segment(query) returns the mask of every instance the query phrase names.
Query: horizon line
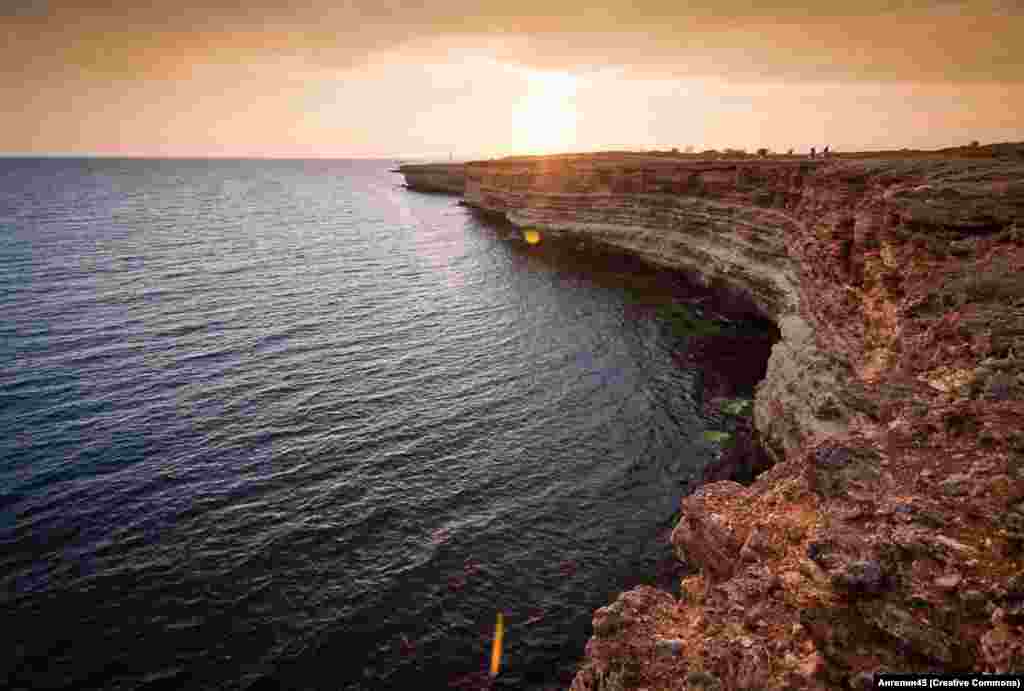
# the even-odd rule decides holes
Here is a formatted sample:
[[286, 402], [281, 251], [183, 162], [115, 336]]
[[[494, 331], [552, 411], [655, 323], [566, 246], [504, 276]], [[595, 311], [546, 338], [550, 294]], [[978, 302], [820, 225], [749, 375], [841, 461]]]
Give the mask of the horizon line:
[[[567, 156], [606, 153], [675, 153], [686, 156], [692, 156], [711, 151], [721, 152], [738, 151], [751, 152], [741, 148], [712, 148], [699, 151], [686, 152], [675, 148], [647, 147], [628, 148], [610, 147], [602, 148], [542, 153], [531, 152], [513, 153], [479, 153], [475, 155], [457, 157], [453, 159], [434, 154], [376, 155], [333, 155], [329, 156], [307, 155], [225, 155], [129, 154], [62, 152], [0, 152], [0, 159], [98, 159], [163, 160], [265, 160], [299, 161], [320, 160], [379, 160], [384, 161], [427, 160], [434, 163], [460, 163], [521, 157]], [[985, 143], [954, 144], [933, 148], [835, 149], [834, 153], [854, 154], [859, 153], [938, 152], [954, 149], [984, 148], [1011, 145], [1023, 145], [1024, 141], [997, 141]], [[780, 154], [781, 150], [768, 149], [771, 153]]]

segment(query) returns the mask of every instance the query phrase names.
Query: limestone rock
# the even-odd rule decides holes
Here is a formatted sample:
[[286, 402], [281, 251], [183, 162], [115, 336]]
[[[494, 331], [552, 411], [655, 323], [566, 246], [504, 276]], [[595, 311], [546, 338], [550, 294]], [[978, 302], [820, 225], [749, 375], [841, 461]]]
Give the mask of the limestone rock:
[[726, 578], [732, 574], [749, 527], [729, 521], [724, 514], [715, 509], [733, 499], [744, 496], [747, 491], [740, 485], [728, 481], [705, 486], [683, 501], [681, 520], [673, 532], [671, 540], [676, 550], [688, 563], [705, 570], [715, 578]]
[[[543, 232], [625, 251], [651, 263], [687, 273], [728, 300], [775, 322], [780, 332], [754, 400], [754, 425], [774, 463], [747, 487], [715, 482], [685, 499], [672, 542], [677, 554], [698, 572], [687, 579], [685, 603], [641, 591], [595, 613], [594, 633], [572, 689], [864, 688], [879, 670], [908, 670], [927, 660], [932, 668], [1019, 671], [1024, 598], [1005, 572], [1024, 546], [1024, 436], [1018, 434], [1024, 417], [1024, 243], [1019, 242], [1024, 210], [1024, 147], [1008, 147], [1009, 156], [935, 156], [811, 161], [765, 157], [752, 161], [620, 154], [506, 159], [466, 165], [465, 203]], [[677, 655], [654, 654], [661, 639], [683, 641]]]
[[940, 482], [939, 487], [942, 492], [949, 496], [960, 496], [966, 494], [969, 490], [971, 479], [967, 474], [957, 473]]
[[952, 642], [946, 634], [921, 619], [915, 617], [905, 610], [890, 603], [861, 604], [865, 618], [880, 630], [895, 638], [915, 652], [938, 662], [948, 664], [954, 662]]
[[850, 494], [852, 492], [865, 492], [876, 491], [881, 475], [879, 468], [880, 458], [876, 451], [866, 448], [856, 448], [827, 442], [813, 453], [809, 471], [808, 482], [816, 491], [829, 498]]
[[1000, 624], [993, 627], [981, 637], [980, 645], [985, 671], [993, 673], [1021, 673], [1023, 668], [1021, 662], [1024, 658], [1024, 635], [1019, 628], [1013, 628], [1005, 624]]
[[592, 627], [595, 635], [600, 636], [609, 636], [614, 634], [622, 627], [625, 622], [625, 618], [623, 614], [623, 605], [620, 599], [606, 607], [602, 607], [595, 612], [592, 623]]
[[721, 682], [715, 675], [702, 671], [689, 672], [685, 680], [686, 688], [695, 691], [722, 691], [722, 686]]
[[833, 586], [850, 594], [859, 595], [879, 594], [886, 589], [886, 579], [881, 564], [876, 560], [858, 560], [839, 569], [832, 574], [832, 582]]
[[655, 650], [656, 654], [662, 657], [674, 657], [680, 655], [685, 646], [685, 641], [678, 639], [658, 639], [655, 643]]
[[428, 165], [410, 165], [400, 166], [399, 171], [404, 175], [408, 188], [418, 191], [461, 195], [465, 191], [466, 177], [465, 164], [430, 164]]

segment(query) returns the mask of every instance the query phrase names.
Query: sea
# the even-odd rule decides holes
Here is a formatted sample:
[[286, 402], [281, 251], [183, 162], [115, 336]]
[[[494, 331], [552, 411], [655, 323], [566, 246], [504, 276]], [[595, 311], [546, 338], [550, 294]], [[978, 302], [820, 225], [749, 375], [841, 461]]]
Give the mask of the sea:
[[[0, 662], [0, 687], [15, 689], [565, 689], [584, 651], [593, 611], [637, 584], [679, 585], [668, 537], [682, 499], [722, 450], [713, 433], [731, 424], [718, 399], [751, 397], [774, 338], [758, 320], [716, 311], [714, 298], [679, 274], [579, 242], [544, 237], [530, 246], [515, 228], [459, 204], [458, 197], [411, 192], [390, 161], [2, 158], [0, 168], [0, 607], [6, 644]], [[488, 675], [498, 612], [505, 623], [500, 673]]]

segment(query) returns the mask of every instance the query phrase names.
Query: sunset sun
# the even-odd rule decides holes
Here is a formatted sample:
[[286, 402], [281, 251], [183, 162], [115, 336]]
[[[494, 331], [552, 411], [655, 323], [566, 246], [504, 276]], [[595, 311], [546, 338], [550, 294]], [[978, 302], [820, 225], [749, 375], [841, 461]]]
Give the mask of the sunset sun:
[[577, 115], [575, 100], [577, 84], [575, 77], [568, 73], [531, 71], [528, 75], [529, 93], [516, 107], [514, 115], [515, 138], [524, 153], [551, 153], [569, 150], [574, 146], [576, 137]]

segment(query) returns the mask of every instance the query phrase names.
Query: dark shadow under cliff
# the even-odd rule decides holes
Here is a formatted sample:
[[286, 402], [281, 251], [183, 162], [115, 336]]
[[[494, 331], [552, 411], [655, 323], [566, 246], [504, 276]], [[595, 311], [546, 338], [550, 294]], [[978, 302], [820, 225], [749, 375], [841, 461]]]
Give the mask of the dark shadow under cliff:
[[[561, 270], [584, 272], [600, 281], [619, 284], [631, 291], [638, 275], [651, 276], [644, 289], [656, 283], [655, 293], [671, 293], [671, 302], [656, 305], [659, 318], [665, 319], [679, 335], [679, 349], [673, 354], [679, 366], [695, 373], [697, 379], [696, 398], [704, 413], [723, 417], [726, 437], [715, 458], [702, 470], [698, 484], [726, 480], [748, 484], [772, 465], [772, 459], [764, 449], [753, 423], [752, 402], [757, 384], [764, 378], [772, 346], [781, 338], [778, 327], [743, 293], [719, 283], [705, 285], [686, 273], [653, 265], [637, 256], [594, 240], [586, 235], [569, 233], [545, 234], [540, 245], [530, 247], [523, 237], [523, 231], [500, 213], [469, 207], [478, 219], [501, 235], [519, 251], [559, 266]], [[721, 414], [722, 406], [730, 401], [746, 403], [738, 414]], [[639, 319], [645, 301], [651, 297], [638, 291], [635, 297]]]

